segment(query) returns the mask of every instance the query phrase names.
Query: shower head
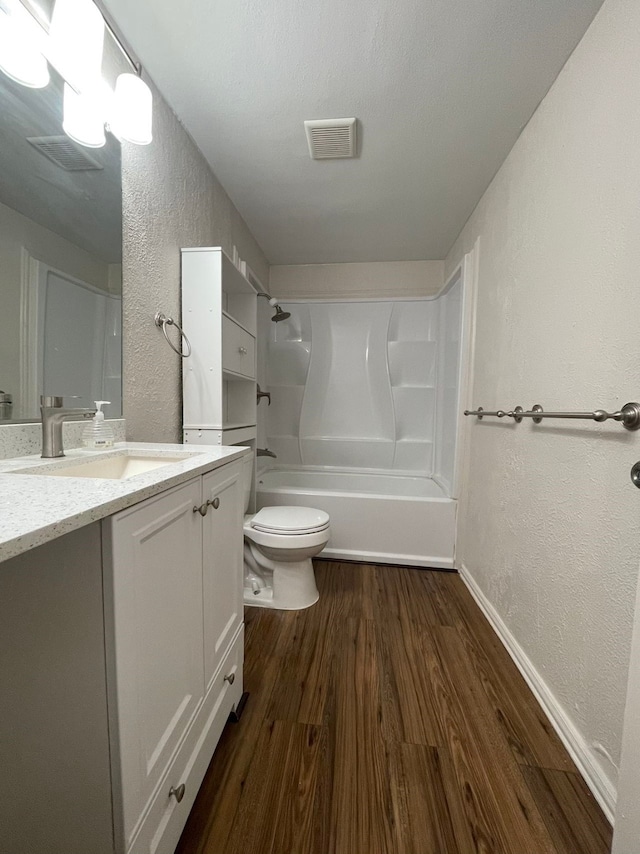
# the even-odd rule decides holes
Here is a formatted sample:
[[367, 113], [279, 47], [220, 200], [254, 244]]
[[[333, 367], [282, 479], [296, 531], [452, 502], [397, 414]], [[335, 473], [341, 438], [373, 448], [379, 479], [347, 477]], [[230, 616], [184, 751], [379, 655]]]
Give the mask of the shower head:
[[290, 312], [283, 311], [281, 307], [277, 303], [275, 306], [276, 312], [271, 320], [276, 323], [287, 319], [291, 316]]
[[282, 321], [287, 319], [291, 316], [290, 312], [286, 312], [278, 305], [277, 300], [267, 293], [258, 291], [257, 296], [266, 298], [271, 306], [276, 310], [275, 315], [270, 319], [274, 322]]

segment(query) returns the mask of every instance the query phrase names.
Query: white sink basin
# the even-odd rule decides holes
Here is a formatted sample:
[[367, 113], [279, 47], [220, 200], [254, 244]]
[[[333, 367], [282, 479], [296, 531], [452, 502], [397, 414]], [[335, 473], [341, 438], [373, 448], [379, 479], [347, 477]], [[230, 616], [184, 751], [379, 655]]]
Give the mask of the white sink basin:
[[94, 459], [77, 461], [67, 464], [51, 464], [47, 466], [21, 470], [13, 472], [20, 474], [32, 474], [40, 476], [109, 479], [122, 480], [166, 466], [190, 458], [193, 454], [187, 454], [172, 456], [147, 456], [130, 452], [125, 452]]

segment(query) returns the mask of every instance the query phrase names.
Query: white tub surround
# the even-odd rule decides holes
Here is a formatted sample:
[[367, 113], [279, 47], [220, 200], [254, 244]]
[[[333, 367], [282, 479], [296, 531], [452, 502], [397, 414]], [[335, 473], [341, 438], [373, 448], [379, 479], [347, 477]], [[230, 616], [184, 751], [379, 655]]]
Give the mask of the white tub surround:
[[323, 554], [337, 558], [448, 568], [454, 564], [457, 485], [457, 455], [464, 334], [466, 265], [459, 267], [437, 297], [414, 299], [312, 300], [281, 303], [292, 317], [269, 328], [267, 388], [272, 404], [266, 411], [267, 445], [277, 456], [276, 471], [263, 472], [258, 485], [258, 506], [296, 504], [317, 507], [331, 514], [333, 534]]
[[[48, 462], [35, 455], [16, 458], [0, 463], [0, 561], [13, 557], [86, 525], [106, 517], [233, 460], [241, 458], [248, 450], [241, 447], [219, 447], [199, 446], [197, 450], [187, 450], [183, 444], [126, 443], [117, 443], [112, 451], [75, 450], [67, 451], [65, 459]], [[40, 476], [36, 473], [134, 451], [137, 456], [166, 456], [170, 459], [182, 456], [183, 460], [123, 480]], [[19, 474], [14, 472], [31, 468], [34, 473]]]
[[457, 501], [447, 497], [439, 485], [431, 478], [378, 473], [276, 468], [261, 473], [258, 478], [257, 503], [259, 508], [269, 506], [310, 506], [327, 512], [331, 519], [331, 537], [322, 555], [329, 558], [351, 560], [365, 560], [384, 563], [442, 568], [453, 568]]

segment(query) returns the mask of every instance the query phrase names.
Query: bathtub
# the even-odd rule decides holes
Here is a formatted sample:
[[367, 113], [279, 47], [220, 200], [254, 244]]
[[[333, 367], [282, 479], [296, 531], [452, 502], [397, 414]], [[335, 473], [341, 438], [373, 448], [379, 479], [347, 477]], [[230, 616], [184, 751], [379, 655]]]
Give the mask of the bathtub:
[[328, 512], [331, 518], [331, 538], [322, 555], [328, 558], [453, 569], [457, 501], [447, 497], [437, 483], [429, 477], [298, 468], [273, 468], [259, 473], [257, 480], [257, 507], [297, 505], [314, 507]]

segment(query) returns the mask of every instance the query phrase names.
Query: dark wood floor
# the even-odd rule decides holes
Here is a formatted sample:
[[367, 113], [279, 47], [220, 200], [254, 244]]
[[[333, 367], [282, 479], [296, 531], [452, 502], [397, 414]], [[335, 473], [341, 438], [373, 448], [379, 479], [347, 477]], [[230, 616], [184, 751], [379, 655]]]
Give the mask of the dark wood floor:
[[178, 854], [572, 854], [604, 854], [610, 850], [611, 829], [506, 651], [455, 574], [385, 566], [322, 562], [315, 564], [321, 599], [313, 608], [294, 613], [247, 608], [245, 687], [252, 693], [240, 723], [227, 725], [177, 849]]

